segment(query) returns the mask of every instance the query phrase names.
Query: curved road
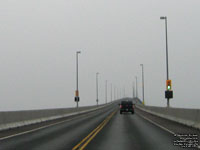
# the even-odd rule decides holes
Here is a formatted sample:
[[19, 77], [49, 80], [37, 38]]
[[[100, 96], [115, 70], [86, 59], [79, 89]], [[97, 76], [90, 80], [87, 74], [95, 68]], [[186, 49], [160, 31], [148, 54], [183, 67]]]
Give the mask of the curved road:
[[0, 150], [73, 150], [127, 150], [176, 150], [180, 148], [173, 145], [174, 136], [144, 119], [137, 114], [126, 114], [120, 115], [118, 109], [118, 105], [115, 103], [103, 109], [93, 112], [72, 118], [66, 118], [65, 122], [60, 123], [48, 127], [24, 134], [15, 136], [5, 139], [0, 138]]

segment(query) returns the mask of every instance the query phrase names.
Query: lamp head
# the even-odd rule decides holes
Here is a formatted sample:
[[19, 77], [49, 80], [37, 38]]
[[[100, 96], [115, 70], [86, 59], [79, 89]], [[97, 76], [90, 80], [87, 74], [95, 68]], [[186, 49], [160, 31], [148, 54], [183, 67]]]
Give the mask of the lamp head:
[[161, 21], [162, 19], [166, 19], [168, 17], [164, 16], [162, 16], [160, 17]]

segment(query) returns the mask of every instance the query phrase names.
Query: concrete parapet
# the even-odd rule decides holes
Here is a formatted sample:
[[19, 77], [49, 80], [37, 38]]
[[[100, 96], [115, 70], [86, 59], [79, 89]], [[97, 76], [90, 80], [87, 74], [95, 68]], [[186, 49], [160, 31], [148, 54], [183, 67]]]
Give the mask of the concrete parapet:
[[137, 109], [138, 108], [142, 110], [155, 115], [166, 119], [180, 123], [185, 125], [199, 129], [200, 129], [200, 109], [194, 109], [176, 108], [158, 107], [153, 106], [149, 106], [137, 105]]
[[57, 119], [65, 117], [77, 115], [97, 110], [106, 107], [113, 103], [109, 103], [107, 104], [96, 106], [90, 106], [75, 108], [70, 108], [54, 109], [36, 110], [19, 111], [1, 112], [0, 113], [0, 131], [9, 129], [23, 126], [28, 125], [39, 123], [43, 122]]

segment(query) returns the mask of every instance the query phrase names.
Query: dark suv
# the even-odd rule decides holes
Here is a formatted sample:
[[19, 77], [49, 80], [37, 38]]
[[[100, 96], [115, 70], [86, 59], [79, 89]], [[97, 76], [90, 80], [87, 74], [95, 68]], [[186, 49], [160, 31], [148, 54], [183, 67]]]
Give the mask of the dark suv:
[[122, 112], [132, 112], [130, 113], [134, 114], [134, 106], [132, 102], [133, 101], [121, 101], [120, 108], [120, 114], [122, 114]]

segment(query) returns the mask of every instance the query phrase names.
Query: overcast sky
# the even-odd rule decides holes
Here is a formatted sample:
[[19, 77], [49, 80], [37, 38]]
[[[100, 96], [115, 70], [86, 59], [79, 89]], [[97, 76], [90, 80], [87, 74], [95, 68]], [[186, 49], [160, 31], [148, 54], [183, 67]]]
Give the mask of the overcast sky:
[[199, 0], [27, 0], [0, 0], [0, 72], [0, 111], [12, 110], [35, 109], [68, 107], [72, 107], [76, 106], [74, 99], [76, 80], [75, 56], [77, 51], [82, 50], [79, 56], [80, 74], [79, 78], [80, 96], [80, 106], [96, 104], [95, 81], [96, 72], [100, 72], [99, 79], [99, 103], [105, 103], [105, 80], [108, 80], [108, 100], [110, 100], [110, 84], [121, 90], [126, 88], [126, 96], [132, 96], [132, 84], [135, 80], [135, 76], [138, 76], [138, 89], [139, 97], [142, 98], [141, 73], [140, 63], [144, 63], [145, 81], [145, 100], [147, 105], [162, 106], [166, 106], [166, 100], [164, 97], [166, 74], [165, 27], [164, 20], [160, 20], [160, 16], [168, 16], [169, 58], [169, 75], [172, 80], [172, 88], [174, 92], [174, 97], [170, 102], [171, 107], [200, 108], [199, 90], [200, 80], [199, 58], [200, 56], [200, 17]]

